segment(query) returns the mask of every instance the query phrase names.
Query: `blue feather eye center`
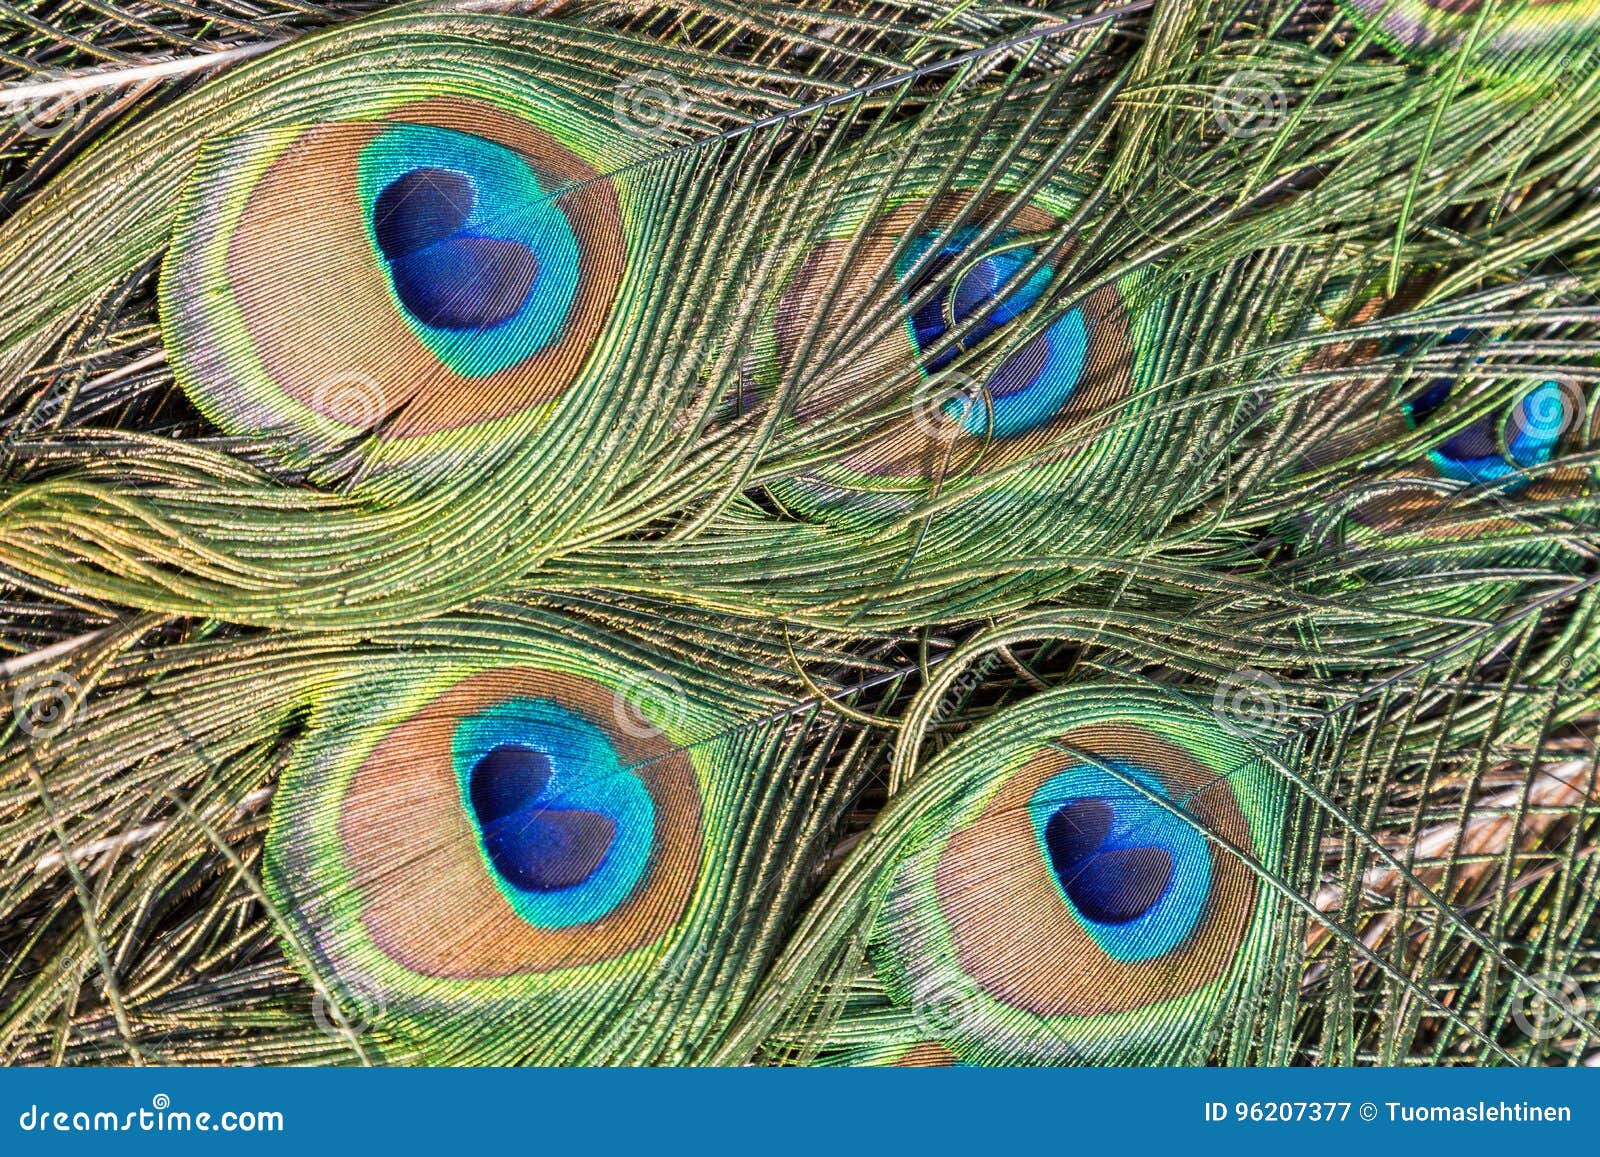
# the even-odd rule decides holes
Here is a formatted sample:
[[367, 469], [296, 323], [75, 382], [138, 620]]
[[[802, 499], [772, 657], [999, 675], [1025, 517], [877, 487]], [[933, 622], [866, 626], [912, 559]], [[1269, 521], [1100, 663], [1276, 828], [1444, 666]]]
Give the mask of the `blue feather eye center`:
[[524, 307], [538, 276], [538, 261], [523, 242], [463, 233], [476, 201], [475, 185], [467, 174], [445, 169], [426, 167], [412, 170], [395, 179], [381, 191], [373, 207], [373, 231], [380, 250], [387, 259], [394, 289], [408, 311], [426, 326], [470, 331], [498, 325], [515, 316]]
[[935, 231], [924, 232], [910, 245], [902, 263], [902, 274], [921, 264], [905, 291], [908, 301], [920, 295], [931, 282], [944, 282], [914, 313], [911, 322], [919, 350], [925, 353], [940, 343], [953, 324], [982, 316], [958, 344], [929, 358], [928, 368], [935, 371], [949, 364], [959, 351], [973, 347], [1037, 303], [1054, 275], [1048, 265], [1037, 268], [1025, 279], [1020, 273], [1037, 258], [1037, 250], [1026, 246], [1006, 246], [1016, 238], [1014, 233], [1001, 233], [994, 238], [995, 251], [968, 262], [952, 283], [950, 279], [979, 235], [977, 227], [967, 227], [947, 236]]
[[[1428, 458], [1442, 476], [1461, 483], [1486, 484], [1549, 462], [1572, 416], [1568, 411], [1569, 403], [1558, 381], [1544, 381], [1527, 390], [1503, 410], [1478, 419], [1457, 430], [1428, 450]], [[1458, 384], [1451, 377], [1438, 377], [1406, 404], [1406, 413], [1413, 425], [1419, 427], [1444, 407]], [[1464, 345], [1470, 338], [1470, 331], [1456, 329], [1443, 339], [1444, 346]]]
[[[931, 283], [941, 284], [914, 312], [909, 322], [917, 350], [925, 356], [925, 370], [934, 374], [1039, 303], [1056, 273], [1048, 264], [1036, 264], [1039, 249], [1017, 242], [1018, 234], [1008, 230], [991, 239], [991, 252], [975, 258], [968, 253], [981, 232], [973, 226], [946, 235], [934, 230], [918, 235], [901, 261], [902, 277], [915, 270], [905, 284], [907, 302], [916, 299]], [[1081, 309], [1074, 308], [1052, 322], [1000, 365], [987, 381], [987, 405], [966, 397], [943, 402], [942, 411], [972, 434], [1004, 438], [1026, 433], [1048, 423], [1066, 406], [1084, 375], [1092, 329]], [[953, 328], [975, 319], [957, 343], [944, 341]]]
[[592, 876], [603, 861], [616, 835], [616, 823], [605, 814], [581, 809], [548, 808], [539, 802], [550, 776], [550, 760], [544, 753], [513, 745], [503, 745], [492, 750], [474, 765], [469, 780], [470, 800], [485, 851], [503, 879], [523, 891], [549, 892], [577, 886]]
[[[1508, 406], [1455, 430], [1427, 450], [1427, 458], [1441, 474], [1455, 482], [1488, 483], [1549, 462], [1573, 414], [1560, 382], [1544, 381], [1527, 390]], [[1455, 378], [1435, 378], [1404, 406], [1412, 427], [1420, 427], [1444, 408], [1458, 386]], [[1439, 346], [1463, 346], [1473, 338], [1471, 330], [1450, 330]], [[1526, 483], [1519, 480], [1506, 487], [1515, 490]], [[1397, 342], [1395, 349], [1404, 351], [1409, 342]]]
[[583, 715], [548, 699], [514, 698], [458, 721], [451, 747], [464, 805], [476, 829], [484, 862], [500, 890], [521, 917], [540, 928], [554, 929], [587, 923], [607, 915], [625, 901], [646, 875], [655, 836], [656, 811], [653, 799], [638, 775], [623, 763], [609, 736]]
[[[1164, 798], [1171, 798], [1158, 775], [1131, 764], [1112, 764], [1126, 779], [1100, 767], [1074, 767], [1050, 777], [1034, 794], [1028, 805], [1036, 835], [1068, 911], [1109, 956], [1125, 963], [1161, 957], [1184, 943], [1205, 913], [1214, 869], [1207, 841], [1196, 825], [1141, 793], [1130, 779]], [[1182, 800], [1172, 804], [1183, 812]]]
[[1111, 804], [1105, 800], [1087, 797], [1066, 803], [1050, 816], [1045, 829], [1045, 842], [1058, 883], [1077, 909], [1094, 922], [1105, 924], [1125, 924], [1149, 912], [1171, 886], [1174, 863], [1170, 851], [1160, 847], [1106, 847], [1115, 815]]
[[[1549, 461], [1569, 420], [1566, 410], [1567, 403], [1558, 382], [1546, 381], [1526, 392], [1500, 414], [1483, 417], [1456, 431], [1429, 451], [1429, 458], [1444, 477], [1467, 483], [1488, 483]], [[1420, 424], [1449, 401], [1454, 383], [1447, 378], [1432, 382], [1407, 408], [1414, 423]]]
[[546, 179], [521, 156], [496, 142], [464, 133], [421, 125], [392, 125], [379, 134], [361, 152], [357, 171], [373, 249], [385, 268], [398, 310], [414, 333], [450, 368], [467, 377], [483, 377], [518, 363], [560, 341], [579, 292], [581, 248], [571, 222], [544, 186]]

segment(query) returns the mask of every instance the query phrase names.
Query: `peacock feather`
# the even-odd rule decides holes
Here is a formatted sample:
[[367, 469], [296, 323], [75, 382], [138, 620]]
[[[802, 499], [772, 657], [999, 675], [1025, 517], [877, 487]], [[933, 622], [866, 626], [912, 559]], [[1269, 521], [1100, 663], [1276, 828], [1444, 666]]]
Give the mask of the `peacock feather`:
[[[198, 405], [221, 426], [316, 456], [383, 425], [389, 459], [426, 454], [430, 438], [484, 439], [495, 423], [558, 400], [586, 362], [616, 301], [624, 262], [622, 216], [611, 186], [597, 183], [559, 203], [548, 198], [562, 183], [594, 180], [596, 169], [538, 127], [533, 113], [518, 121], [492, 105], [444, 95], [393, 110], [394, 123], [329, 124], [262, 138], [247, 133], [201, 158], [177, 220], [162, 283], [164, 335], [181, 362], [174, 369]], [[306, 203], [324, 206], [291, 243], [276, 228]], [[274, 290], [284, 283], [304, 286], [292, 309]], [[296, 391], [321, 379], [334, 385], [297, 398]], [[336, 212], [330, 183], [350, 194]]]
[[[387, 1029], [418, 1059], [502, 1063], [627, 1057], [619, 1037], [662, 1000], [663, 977], [677, 977], [684, 1000], [724, 1001], [741, 981], [718, 973], [734, 944], [754, 933], [753, 901], [780, 899], [784, 879], [822, 850], [802, 819], [815, 802], [816, 783], [796, 783], [784, 763], [809, 758], [750, 720], [785, 710], [782, 701], [709, 685], [704, 703], [694, 688], [706, 678], [636, 654], [607, 667], [604, 636], [584, 635], [566, 624], [544, 647], [522, 636], [518, 654], [456, 655], [435, 664], [416, 654], [341, 682], [315, 701], [307, 726], [322, 742], [307, 745], [282, 772], [262, 856], [265, 893], [292, 926], [285, 942], [303, 947], [329, 982], [385, 1009]], [[766, 865], [766, 843], [778, 837], [796, 854]], [[684, 1039], [683, 1028], [668, 1018], [655, 1029]], [[492, 1035], [477, 1031], [486, 1016], [506, 1028]]]
[[903, 850], [883, 903], [878, 955], [888, 991], [906, 1003], [945, 1012], [942, 1042], [959, 1056], [1003, 1063], [1167, 1059], [1204, 1030], [1255, 977], [1280, 900], [1258, 877], [1277, 874], [1286, 824], [1283, 780], [1262, 771], [1259, 758], [1208, 714], [1133, 694], [1105, 695], [1088, 688], [1008, 711], [943, 753], [940, 761], [987, 773], [959, 793], [960, 812], [919, 816], [918, 826], [939, 833]]
[[0, 26], [0, 647], [0, 1059], [13, 1064], [1592, 1064], [1600, 1054], [1600, 783], [1596, 507], [1600, 292], [1600, 19], [1592, 2], [912, 0], [470, 3], [77, 6], [18, 0]]

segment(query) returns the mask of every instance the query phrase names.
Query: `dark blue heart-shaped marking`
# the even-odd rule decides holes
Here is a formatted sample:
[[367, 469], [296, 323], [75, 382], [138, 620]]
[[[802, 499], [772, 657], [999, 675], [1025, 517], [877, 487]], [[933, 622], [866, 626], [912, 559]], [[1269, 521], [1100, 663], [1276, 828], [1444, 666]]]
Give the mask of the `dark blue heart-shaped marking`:
[[615, 821], [595, 811], [544, 807], [538, 802], [552, 774], [551, 760], [544, 753], [513, 745], [502, 745], [485, 754], [471, 770], [468, 787], [469, 801], [487, 853], [497, 872], [511, 885], [525, 891], [554, 891], [583, 883], [600, 867], [616, 836]]
[[1162, 898], [1171, 882], [1174, 868], [1171, 853], [1162, 847], [1106, 846], [1115, 814], [1110, 802], [1095, 797], [1071, 800], [1052, 813], [1045, 827], [1045, 841], [1053, 870], [1065, 894], [1086, 918], [1101, 924], [1125, 924], [1145, 914]]
[[380, 192], [373, 205], [373, 232], [379, 250], [390, 263], [391, 280], [406, 311], [428, 327], [480, 331], [515, 317], [527, 302], [538, 276], [538, 262], [532, 250], [521, 242], [464, 231], [476, 204], [476, 186], [468, 174], [434, 167], [420, 167], [395, 179]]
[[384, 256], [393, 261], [450, 237], [460, 230], [472, 212], [476, 201], [475, 187], [469, 176], [452, 170], [427, 167], [409, 171], [387, 185], [375, 200], [372, 213], [375, 239]]

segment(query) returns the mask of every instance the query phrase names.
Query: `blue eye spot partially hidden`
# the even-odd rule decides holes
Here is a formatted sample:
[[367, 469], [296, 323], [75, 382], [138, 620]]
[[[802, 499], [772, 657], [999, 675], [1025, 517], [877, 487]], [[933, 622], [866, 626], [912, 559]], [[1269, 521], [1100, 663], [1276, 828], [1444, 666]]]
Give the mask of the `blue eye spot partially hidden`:
[[654, 802], [638, 776], [622, 765], [608, 737], [584, 717], [550, 700], [517, 698], [459, 721], [451, 748], [464, 804], [476, 827], [484, 858], [500, 889], [520, 915], [539, 927], [562, 928], [601, 918], [626, 900], [647, 871], [655, 830]]
[[[1558, 382], [1548, 380], [1527, 391], [1506, 410], [1479, 419], [1458, 430], [1428, 451], [1428, 458], [1443, 477], [1464, 483], [1481, 484], [1493, 482], [1523, 470], [1548, 463], [1571, 417], [1567, 412], [1568, 402]], [[1456, 383], [1450, 377], [1436, 378], [1406, 406], [1407, 415], [1417, 428], [1448, 402]], [[1468, 331], [1456, 330], [1444, 339], [1443, 345], [1463, 344], [1470, 336]], [[1525, 483], [1519, 481], [1507, 487], [1510, 492]]]
[[415, 333], [444, 361], [463, 376], [484, 376], [522, 360], [559, 339], [578, 290], [580, 249], [567, 218], [545, 191], [536, 172], [512, 150], [475, 136], [427, 126], [396, 124], [363, 148], [357, 170], [374, 248], [386, 267], [393, 293]]
[[[1108, 955], [1123, 962], [1153, 959], [1178, 947], [1194, 930], [1205, 910], [1212, 882], [1212, 861], [1205, 836], [1191, 824], [1153, 801], [1116, 775], [1097, 767], [1075, 767], [1055, 775], [1036, 791], [1029, 804], [1037, 837], [1070, 912]], [[1158, 777], [1132, 765], [1115, 764], [1118, 770], [1162, 797], [1168, 795]]]
[[[947, 315], [958, 324], [983, 313], [984, 318], [968, 331], [962, 342], [929, 360], [928, 369], [933, 372], [949, 364], [959, 351], [972, 347], [1035, 304], [1049, 285], [1054, 273], [1047, 265], [1039, 268], [1023, 282], [1017, 275], [1036, 257], [1036, 251], [1026, 246], [1001, 250], [972, 262], [954, 285], [943, 285], [913, 314], [912, 323], [919, 351], [927, 351], [948, 333]], [[970, 226], [944, 237], [934, 230], [921, 234], [908, 248], [901, 261], [901, 275], [925, 259], [914, 280], [906, 285], [907, 300], [914, 298], [930, 283], [939, 279], [957, 263], [979, 234], [979, 230]], [[1014, 234], [1004, 233], [993, 239], [995, 245], [1003, 247]], [[937, 245], [941, 247], [930, 257], [924, 257]]]
[[[1031, 431], [1051, 421], [1067, 404], [1083, 376], [1091, 336], [1090, 325], [1081, 310], [1075, 308], [1054, 321], [1003, 362], [987, 382], [988, 406], [971, 399], [953, 399], [943, 404], [944, 413], [974, 434], [1006, 438]], [[1038, 303], [1055, 275], [1049, 265], [1041, 265], [1025, 278], [1022, 272], [1036, 260], [1037, 250], [1025, 245], [1011, 245], [1017, 234], [1006, 231], [991, 240], [996, 251], [969, 263], [954, 284], [942, 286], [912, 314], [911, 325], [917, 349], [925, 354], [939, 345], [954, 324], [981, 317], [958, 342], [927, 359], [926, 370], [934, 374]], [[928, 284], [953, 271], [980, 232], [970, 226], [945, 237], [933, 230], [918, 236], [902, 259], [900, 272], [905, 276], [919, 260], [925, 262], [906, 286], [907, 300], [915, 299]]]

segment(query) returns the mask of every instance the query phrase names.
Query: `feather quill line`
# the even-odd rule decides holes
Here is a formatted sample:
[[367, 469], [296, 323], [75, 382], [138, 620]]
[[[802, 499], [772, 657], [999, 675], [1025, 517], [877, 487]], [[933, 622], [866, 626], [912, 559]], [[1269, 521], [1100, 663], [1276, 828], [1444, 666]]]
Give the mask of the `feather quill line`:
[[124, 87], [154, 80], [165, 80], [231, 64], [260, 54], [287, 43], [286, 37], [206, 53], [120, 69], [97, 70], [74, 74], [58, 80], [0, 88], [0, 108], [10, 108], [69, 98], [104, 89]]
[[51, 661], [100, 640], [113, 631], [113, 627], [108, 626], [74, 636], [0, 662], [0, 677], [9, 678], [37, 665]]

